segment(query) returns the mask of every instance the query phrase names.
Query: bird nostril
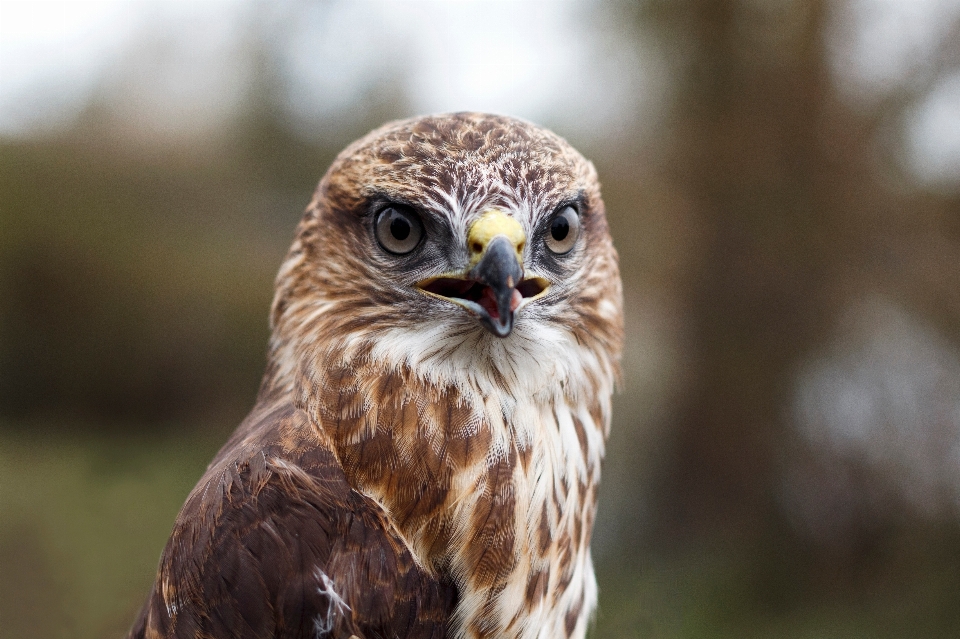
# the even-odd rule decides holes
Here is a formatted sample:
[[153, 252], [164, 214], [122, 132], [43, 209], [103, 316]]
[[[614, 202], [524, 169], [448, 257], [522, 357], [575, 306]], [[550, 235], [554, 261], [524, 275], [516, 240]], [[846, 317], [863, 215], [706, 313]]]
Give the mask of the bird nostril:
[[471, 248], [472, 252], [477, 253], [482, 253], [484, 247], [483, 246], [480, 242], [474, 242], [471, 246]]
[[518, 252], [522, 252], [525, 246], [525, 242], [520, 242], [517, 246], [517, 250]]

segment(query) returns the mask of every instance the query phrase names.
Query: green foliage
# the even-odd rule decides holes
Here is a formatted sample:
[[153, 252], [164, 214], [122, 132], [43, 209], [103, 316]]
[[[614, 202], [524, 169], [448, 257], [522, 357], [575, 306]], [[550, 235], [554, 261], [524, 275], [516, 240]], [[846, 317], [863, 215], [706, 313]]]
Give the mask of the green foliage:
[[[263, 364], [272, 280], [315, 183], [329, 156], [307, 145], [277, 142], [286, 152], [255, 161], [244, 153], [245, 139], [188, 158], [178, 149], [147, 151], [107, 144], [87, 130], [69, 137], [0, 144], [0, 204], [4, 230], [0, 238], [0, 416], [72, 415], [106, 423], [134, 418], [142, 423], [250, 406]], [[283, 159], [298, 170], [284, 171]]]
[[153, 580], [159, 556], [180, 506], [224, 438], [224, 434], [211, 435], [199, 430], [166, 429], [163, 434], [90, 435], [90, 429], [74, 424], [58, 424], [46, 428], [0, 430], [0, 618], [0, 638], [9, 639], [60, 637], [90, 638], [120, 636], [130, 625]]
[[856, 639], [952, 638], [960, 622], [960, 554], [956, 550], [956, 532], [947, 528], [900, 530], [886, 542], [885, 555], [861, 561], [853, 569], [830, 562], [819, 563], [806, 549], [791, 548], [785, 538], [773, 555], [756, 552], [756, 546], [744, 537], [729, 543], [708, 547], [689, 545], [673, 555], [650, 553], [644, 561], [600, 567], [600, 604], [593, 639]]

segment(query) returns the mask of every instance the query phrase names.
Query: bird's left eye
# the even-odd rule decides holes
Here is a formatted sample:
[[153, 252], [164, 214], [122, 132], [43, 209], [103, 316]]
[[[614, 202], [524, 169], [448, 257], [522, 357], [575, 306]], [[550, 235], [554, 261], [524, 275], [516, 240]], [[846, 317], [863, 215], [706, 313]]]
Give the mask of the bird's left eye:
[[381, 210], [377, 215], [375, 223], [375, 235], [381, 246], [390, 253], [399, 254], [405, 254], [411, 252], [419, 243], [423, 235], [423, 227], [421, 221], [412, 210], [396, 205], [390, 205]]
[[566, 206], [553, 218], [545, 241], [548, 248], [555, 254], [564, 254], [569, 252], [573, 247], [579, 235], [581, 226], [578, 212], [571, 206]]

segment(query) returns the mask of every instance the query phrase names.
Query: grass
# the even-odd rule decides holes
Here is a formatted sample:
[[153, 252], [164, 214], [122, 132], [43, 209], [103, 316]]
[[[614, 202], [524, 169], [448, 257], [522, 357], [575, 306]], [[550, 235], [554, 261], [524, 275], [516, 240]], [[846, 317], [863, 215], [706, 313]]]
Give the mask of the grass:
[[58, 637], [96, 638], [123, 636], [151, 585], [159, 556], [181, 504], [218, 447], [222, 437], [174, 432], [157, 435], [71, 435], [67, 428], [35, 432], [0, 432], [0, 638]]
[[[871, 566], [837, 569], [806, 555], [799, 563], [796, 556], [775, 558], [752, 547], [736, 545], [709, 549], [687, 549], [674, 557], [649, 559], [641, 566], [622, 563], [600, 567], [600, 607], [591, 639], [951, 639], [960, 636], [960, 560], [954, 532], [915, 531], [896, 541], [888, 554]], [[946, 546], [936, 547], [937, 539], [949, 541]]]

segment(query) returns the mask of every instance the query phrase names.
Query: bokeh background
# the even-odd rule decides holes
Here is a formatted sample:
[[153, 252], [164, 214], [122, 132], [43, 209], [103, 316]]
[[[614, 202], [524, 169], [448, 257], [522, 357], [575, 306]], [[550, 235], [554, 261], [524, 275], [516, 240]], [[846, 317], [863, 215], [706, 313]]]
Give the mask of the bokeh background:
[[272, 280], [317, 180], [341, 147], [387, 119], [448, 110], [487, 110], [526, 117], [556, 130], [596, 162], [625, 279], [628, 339], [594, 542], [602, 596], [592, 638], [931, 638], [960, 636], [960, 2], [943, 0], [337, 1], [0, 1], [0, 638], [121, 637], [145, 596], [178, 508], [220, 444], [251, 406], [263, 365]]

